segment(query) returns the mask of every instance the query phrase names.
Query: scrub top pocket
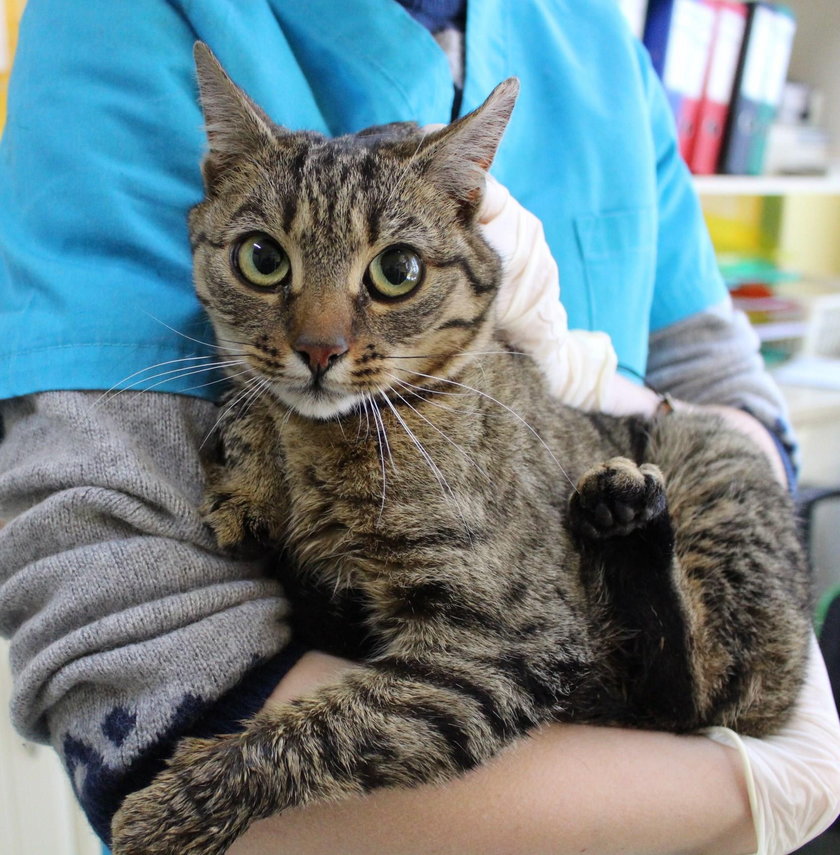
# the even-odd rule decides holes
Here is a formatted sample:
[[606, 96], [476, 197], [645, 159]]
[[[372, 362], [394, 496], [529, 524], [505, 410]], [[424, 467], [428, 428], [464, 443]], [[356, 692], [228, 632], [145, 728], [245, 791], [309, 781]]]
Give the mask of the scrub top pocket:
[[653, 207], [644, 207], [580, 215], [575, 218], [575, 230], [585, 274], [590, 329], [607, 331], [611, 336], [621, 365], [643, 375], [646, 361], [650, 311], [656, 272], [656, 213]]

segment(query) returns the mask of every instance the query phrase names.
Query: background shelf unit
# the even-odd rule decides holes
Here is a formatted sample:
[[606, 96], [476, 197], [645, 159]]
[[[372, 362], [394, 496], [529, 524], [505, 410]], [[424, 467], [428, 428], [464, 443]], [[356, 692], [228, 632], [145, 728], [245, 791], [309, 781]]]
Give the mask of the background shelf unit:
[[695, 187], [701, 196], [723, 196], [736, 195], [759, 196], [840, 196], [840, 171], [826, 176], [797, 176], [789, 175], [744, 176], [728, 175], [694, 176]]

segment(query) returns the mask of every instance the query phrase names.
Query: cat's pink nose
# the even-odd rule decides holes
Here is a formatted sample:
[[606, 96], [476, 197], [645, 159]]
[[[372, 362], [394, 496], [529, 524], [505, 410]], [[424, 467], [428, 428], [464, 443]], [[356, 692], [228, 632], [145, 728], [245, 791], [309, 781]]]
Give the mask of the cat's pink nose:
[[295, 351], [298, 355], [309, 368], [315, 378], [320, 377], [340, 359], [349, 349], [346, 340], [342, 337], [329, 342], [313, 341], [301, 336], [293, 345]]

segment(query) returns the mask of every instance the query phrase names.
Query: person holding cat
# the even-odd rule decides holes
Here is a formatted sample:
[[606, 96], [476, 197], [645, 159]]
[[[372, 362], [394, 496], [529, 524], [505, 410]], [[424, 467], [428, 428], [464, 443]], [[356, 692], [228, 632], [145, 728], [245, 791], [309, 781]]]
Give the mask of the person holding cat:
[[[193, 510], [200, 491], [200, 449], [216, 418], [208, 393], [210, 359], [189, 281], [185, 212], [199, 197], [200, 131], [189, 53], [196, 36], [210, 43], [239, 80], [284, 124], [339, 133], [395, 119], [444, 121], [454, 108], [451, 72], [425, 27], [392, 1], [345, 3], [260, 3], [234, 11], [219, 4], [139, 3], [124, 9], [94, 2], [72, 11], [48, 0], [32, 0], [24, 24], [1, 168], [5, 363], [0, 498], [17, 516], [0, 536], [4, 573], [0, 597], [0, 628], [13, 639], [16, 680], [13, 714], [21, 730], [57, 745], [92, 824], [104, 836], [122, 797], [148, 783], [181, 735], [227, 733], [265, 702], [297, 695], [346, 665], [289, 643], [281, 590], [257, 566], [219, 554]], [[780, 465], [787, 455], [783, 408], [764, 374], [743, 321], [728, 305], [675, 144], [665, 104], [645, 58], [606, 1], [587, 8], [533, 1], [519, 5], [512, 29], [503, 3], [469, 6], [466, 73], [453, 111], [464, 114], [510, 71], [520, 75], [526, 93], [495, 170], [516, 195], [538, 214], [561, 267], [564, 298], [573, 325], [609, 330], [622, 365], [648, 376], [653, 385], [699, 404], [723, 404]], [[756, 745], [742, 740], [734, 752], [704, 738], [554, 726], [458, 783], [437, 791], [383, 792], [364, 802], [308, 810], [255, 825], [232, 852], [315, 851], [541, 851], [786, 852], [820, 829], [837, 812], [836, 722], [819, 715], [825, 687], [817, 670], [792, 729]], [[622, 387], [629, 409], [654, 408], [659, 398]], [[97, 391], [117, 385], [162, 392], [101, 399]], [[550, 86], [543, 78], [546, 56], [555, 57]], [[461, 41], [444, 28], [455, 61]], [[615, 165], [610, 148], [621, 145], [625, 156]]]

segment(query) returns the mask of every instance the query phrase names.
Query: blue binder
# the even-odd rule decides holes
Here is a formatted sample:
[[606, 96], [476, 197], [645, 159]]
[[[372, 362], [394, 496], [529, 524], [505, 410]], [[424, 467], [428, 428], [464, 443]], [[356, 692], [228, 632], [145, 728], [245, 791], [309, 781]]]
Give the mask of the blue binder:
[[654, 68], [661, 79], [664, 74], [665, 60], [675, 4], [676, 0], [649, 0], [647, 15], [644, 31], [643, 41], [649, 52]]
[[751, 3], [748, 12], [747, 28], [737, 73], [727, 129], [718, 171], [725, 174], [762, 175], [767, 137], [780, 100], [790, 58], [795, 25], [795, 21], [789, 9], [761, 0]]

